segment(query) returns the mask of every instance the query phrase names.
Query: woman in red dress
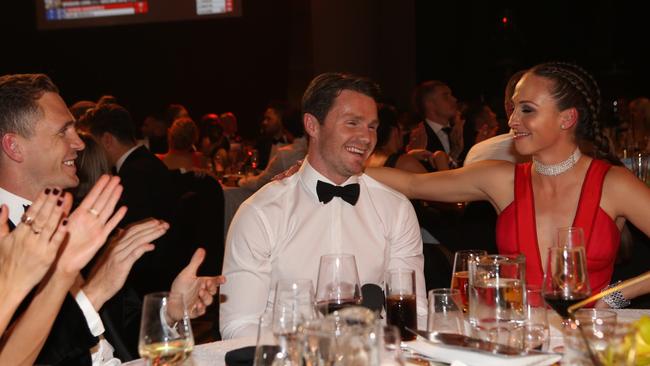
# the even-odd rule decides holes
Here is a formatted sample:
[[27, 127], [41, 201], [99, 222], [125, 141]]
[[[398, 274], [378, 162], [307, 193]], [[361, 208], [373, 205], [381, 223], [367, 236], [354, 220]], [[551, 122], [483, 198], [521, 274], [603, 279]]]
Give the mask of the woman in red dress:
[[[578, 66], [564, 63], [544, 63], [531, 68], [517, 84], [513, 98], [515, 109], [509, 121], [516, 150], [523, 155], [532, 155], [532, 162], [515, 165], [505, 161], [483, 161], [464, 168], [428, 174], [415, 174], [383, 168], [365, 170], [368, 174], [413, 199], [453, 202], [484, 200], [490, 201], [499, 214], [497, 225], [497, 245], [501, 254], [523, 253], [527, 259], [527, 280], [529, 284], [541, 284], [548, 248], [554, 244], [558, 227], [579, 226], [584, 229], [589, 275], [592, 290], [595, 294], [609, 284], [620, 240], [620, 230], [626, 219], [650, 236], [650, 189], [623, 167], [611, 166], [603, 159], [609, 156], [609, 145], [600, 128], [600, 93], [594, 78]], [[649, 284], [643, 283], [623, 290], [622, 295], [628, 299], [650, 292]]]

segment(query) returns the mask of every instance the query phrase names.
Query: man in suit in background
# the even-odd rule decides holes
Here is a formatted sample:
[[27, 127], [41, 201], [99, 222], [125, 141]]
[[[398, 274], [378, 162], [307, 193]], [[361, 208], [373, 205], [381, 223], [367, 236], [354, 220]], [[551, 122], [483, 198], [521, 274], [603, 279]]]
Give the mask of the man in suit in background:
[[[451, 137], [452, 135], [452, 127], [450, 123], [457, 113], [457, 100], [453, 95], [451, 89], [445, 84], [436, 80], [422, 82], [416, 89], [413, 98], [416, 111], [424, 120], [417, 125], [410, 134], [410, 142], [406, 150], [424, 149], [430, 152], [443, 151], [453, 160], [457, 159], [462, 149], [462, 143]], [[426, 167], [431, 172], [433, 169], [428, 163]], [[462, 130], [460, 134], [462, 137]]]
[[166, 234], [154, 242], [156, 249], [146, 254], [135, 264], [127, 281], [142, 296], [147, 293], [168, 289], [171, 282], [191, 254], [183, 255], [180, 243], [180, 236], [177, 229], [175, 213], [176, 193], [173, 186], [171, 173], [157, 157], [143, 146], [137, 145], [135, 137], [135, 126], [128, 111], [118, 104], [106, 104], [97, 107], [82, 118], [93, 136], [105, 150], [109, 163], [120, 177], [124, 190], [120, 202], [130, 208], [119, 226], [125, 226], [152, 217], [169, 222], [171, 227]]

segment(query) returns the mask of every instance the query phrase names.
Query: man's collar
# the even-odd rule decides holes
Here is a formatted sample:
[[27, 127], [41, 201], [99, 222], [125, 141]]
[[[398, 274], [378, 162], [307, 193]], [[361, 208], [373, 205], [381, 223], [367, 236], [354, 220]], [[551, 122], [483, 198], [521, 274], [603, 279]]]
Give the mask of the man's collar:
[[31, 205], [32, 202], [26, 199], [12, 193], [0, 187], [0, 204], [5, 204], [9, 209], [9, 220], [16, 225], [18, 225], [22, 216], [24, 212], [24, 205]]
[[[337, 185], [329, 179], [316, 170], [309, 162], [308, 156], [306, 156], [302, 165], [298, 172], [295, 174], [298, 174], [305, 187], [317, 201], [318, 197], [316, 190], [317, 183], [319, 180], [330, 184]], [[359, 175], [353, 175], [339, 186], [342, 186], [353, 183], [359, 183]]]
[[116, 170], [119, 174], [119, 171], [124, 162], [128, 157], [131, 153], [141, 146], [136, 144], [136, 145], [127, 151], [117, 160], [116, 165]]
[[425, 119], [425, 121], [434, 131], [437, 135], [444, 127], [448, 127], [450, 126], [448, 122], [446, 125], [443, 125], [437, 122], [427, 119]]

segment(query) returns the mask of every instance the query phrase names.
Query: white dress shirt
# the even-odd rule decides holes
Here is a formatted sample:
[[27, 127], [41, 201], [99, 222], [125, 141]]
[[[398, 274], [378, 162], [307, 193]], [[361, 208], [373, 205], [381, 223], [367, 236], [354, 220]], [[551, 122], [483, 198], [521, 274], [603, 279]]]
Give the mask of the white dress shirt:
[[505, 133], [490, 138], [473, 145], [468, 152], [464, 161], [464, 167], [479, 161], [488, 160], [499, 160], [508, 161], [515, 163], [530, 161], [530, 157], [520, 155], [515, 148], [512, 133]]
[[292, 166], [297, 163], [297, 161], [304, 158], [307, 152], [308, 143], [306, 137], [300, 137], [295, 139], [293, 143], [287, 146], [280, 147], [274, 157], [267, 165], [266, 169], [258, 175], [243, 178], [238, 181], [238, 185], [253, 191], [257, 190], [272, 180], [273, 177], [285, 171]]
[[450, 154], [450, 146], [449, 135], [442, 130], [445, 127], [451, 127], [447, 124], [448, 125], [442, 125], [440, 124], [427, 119], [425, 119], [425, 121], [433, 130], [441, 142], [443, 146], [445, 153]]
[[[119, 365], [120, 361], [113, 357], [113, 347], [104, 339], [103, 334], [105, 330], [101, 318], [81, 288], [72, 288], [71, 292], [83, 314], [89, 329], [92, 335], [99, 338], [98, 344], [90, 350], [92, 362], [92, 366], [108, 366]], [[17, 226], [21, 222], [21, 218], [24, 212], [24, 205], [30, 205], [33, 203], [0, 187], [0, 204], [5, 204], [9, 209], [9, 220]]]
[[298, 172], [289, 178], [269, 183], [241, 205], [228, 231], [224, 260], [223, 273], [229, 280], [220, 288], [226, 299], [220, 306], [220, 334], [226, 339], [255, 335], [259, 316], [273, 303], [274, 286], [280, 279], [311, 279], [315, 287], [321, 255], [336, 253], [349, 253], [355, 255], [361, 284], [372, 283], [382, 285], [386, 270], [397, 268], [414, 268], [416, 276], [418, 325], [423, 330], [426, 326], [427, 305], [423, 270], [424, 263], [419, 225], [412, 205], [406, 197], [366, 175], [351, 176], [344, 184], [360, 183], [360, 200], [353, 206], [336, 196], [327, 205], [319, 202], [316, 191], [317, 180], [333, 183], [310, 166], [307, 159]]

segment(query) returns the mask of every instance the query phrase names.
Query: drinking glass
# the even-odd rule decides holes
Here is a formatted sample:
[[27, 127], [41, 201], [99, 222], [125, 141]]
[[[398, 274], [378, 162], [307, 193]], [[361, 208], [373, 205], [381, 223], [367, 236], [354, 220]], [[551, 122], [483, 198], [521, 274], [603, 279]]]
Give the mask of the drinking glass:
[[543, 298], [540, 287], [529, 287], [526, 290], [526, 316], [525, 335], [524, 346], [526, 350], [536, 350], [547, 351], [550, 343], [550, 331], [547, 313], [547, 306]]
[[287, 331], [295, 332], [298, 326], [301, 321], [310, 320], [317, 317], [314, 301], [314, 294], [312, 281], [308, 279], [299, 279], [295, 280], [289, 279], [285, 279], [277, 281], [274, 299], [274, 314], [292, 316], [284, 320], [284, 330]]
[[593, 365], [591, 357], [597, 358], [602, 365], [613, 366], [623, 366], [634, 365], [635, 353], [636, 328], [630, 324], [616, 322], [616, 313], [610, 311], [598, 309], [582, 309], [575, 313], [575, 320], [562, 329], [565, 348], [564, 362], [573, 365]]
[[586, 256], [584, 246], [580, 243], [578, 238], [582, 237], [582, 230], [574, 228], [563, 228], [559, 229], [558, 246], [548, 248], [547, 264], [543, 282], [542, 294], [547, 304], [553, 308], [563, 319], [563, 325], [567, 326], [568, 312], [568, 307], [588, 297], [591, 293], [586, 266]]
[[417, 330], [417, 313], [415, 275], [415, 271], [410, 269], [394, 269], [387, 271], [385, 279], [386, 310], [387, 324], [396, 326], [400, 329], [401, 338], [406, 341], [415, 339], [415, 335], [405, 328]]
[[382, 333], [380, 355], [382, 366], [395, 365], [402, 366], [406, 364], [401, 349], [401, 340], [399, 328], [391, 325], [383, 326]]
[[524, 348], [525, 312], [525, 256], [486, 255], [470, 262], [469, 269], [470, 294], [469, 311], [469, 320], [473, 335], [481, 339], [522, 349]]
[[379, 365], [381, 357], [382, 333], [382, 326], [375, 312], [367, 308], [358, 306], [350, 306], [324, 317], [308, 321], [303, 324], [300, 331], [303, 347], [303, 358], [305, 366], [340, 365]]
[[632, 156], [632, 171], [642, 182], [646, 182], [648, 174], [648, 166], [650, 158], [649, 154], [641, 153], [637, 153]]
[[455, 289], [440, 288], [430, 290], [428, 294], [428, 299], [429, 307], [428, 312], [427, 331], [434, 332], [460, 334], [464, 334], [464, 327], [461, 294], [459, 290]]
[[148, 365], [167, 366], [180, 365], [189, 356], [193, 349], [194, 343], [190, 321], [182, 295], [165, 292], [158, 292], [145, 295], [143, 303], [138, 349], [140, 356], [146, 359]]
[[557, 239], [556, 246], [573, 248], [580, 247], [584, 247], [584, 233], [582, 227], [562, 227], [557, 229]]
[[269, 366], [273, 365], [277, 355], [280, 353], [280, 347], [273, 333], [273, 311], [268, 311], [268, 310], [259, 317], [256, 345], [254, 360], [254, 366]]
[[455, 252], [452, 276], [451, 287], [453, 289], [457, 289], [460, 291], [460, 295], [462, 299], [462, 311], [466, 313], [469, 307], [468, 284], [468, 262], [480, 256], [487, 255], [487, 251], [483, 250], [463, 250]]
[[275, 357], [274, 365], [300, 365], [302, 348], [299, 332], [299, 328], [305, 321], [310, 320], [316, 317], [316, 312], [314, 306], [314, 297], [312, 280], [297, 280], [285, 279], [277, 282], [274, 300], [272, 323], [271, 327], [275, 341], [279, 348]]
[[333, 254], [321, 256], [320, 260], [316, 292], [316, 303], [319, 310], [325, 315], [341, 309], [347, 306], [356, 305], [360, 305], [362, 298], [361, 289], [355, 257], [350, 254]]

